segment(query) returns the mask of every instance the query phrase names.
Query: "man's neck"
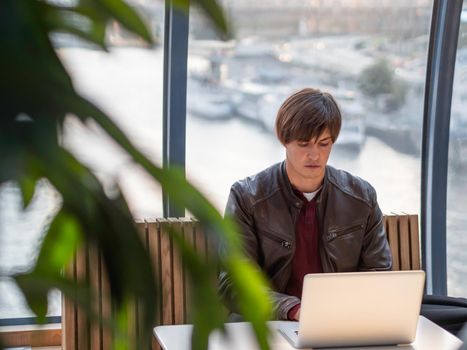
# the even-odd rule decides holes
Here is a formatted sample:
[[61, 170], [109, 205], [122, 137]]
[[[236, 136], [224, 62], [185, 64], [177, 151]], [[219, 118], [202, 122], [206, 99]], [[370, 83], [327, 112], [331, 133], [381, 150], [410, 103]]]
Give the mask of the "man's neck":
[[289, 179], [294, 187], [301, 192], [305, 193], [309, 193], [317, 191], [322, 185], [323, 181], [323, 180], [320, 181], [316, 183], [315, 182], [311, 183], [309, 182], [301, 183], [293, 182], [289, 177]]
[[323, 183], [324, 177], [323, 177], [319, 179], [304, 179], [299, 176], [289, 169], [289, 168], [286, 161], [286, 170], [287, 176], [290, 182], [295, 188], [301, 192], [305, 193], [309, 193], [313, 192], [317, 190], [321, 187]]

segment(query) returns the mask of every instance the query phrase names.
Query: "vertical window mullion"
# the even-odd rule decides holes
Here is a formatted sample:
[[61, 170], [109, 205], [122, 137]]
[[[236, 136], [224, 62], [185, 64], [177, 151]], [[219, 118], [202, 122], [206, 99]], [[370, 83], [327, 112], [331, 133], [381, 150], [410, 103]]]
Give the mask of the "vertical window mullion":
[[425, 98], [422, 150], [421, 213], [422, 257], [423, 267], [427, 273], [426, 290], [427, 294], [447, 295], [446, 225], [447, 177], [450, 119], [451, 105], [458, 36], [463, 0], [434, 0], [429, 44]]
[[[173, 7], [172, 1], [166, 0], [165, 5], [164, 52], [163, 119], [163, 168], [169, 168], [175, 166], [185, 172], [186, 140], [186, 105], [188, 38], [189, 18], [188, 13]], [[179, 208], [175, 207], [168, 193], [163, 188], [163, 213], [164, 217], [179, 217], [184, 216], [184, 208]]]

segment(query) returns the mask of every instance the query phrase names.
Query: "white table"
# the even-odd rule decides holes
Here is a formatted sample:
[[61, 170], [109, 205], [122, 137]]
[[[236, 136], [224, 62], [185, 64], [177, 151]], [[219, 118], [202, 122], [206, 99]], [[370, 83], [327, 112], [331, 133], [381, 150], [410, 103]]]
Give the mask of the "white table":
[[[386, 346], [354, 348], [345, 348], [348, 350], [352, 349], [373, 350], [458, 350], [463, 344], [459, 339], [432, 322], [420, 315], [417, 331], [416, 339], [411, 345], [401, 346]], [[229, 339], [224, 338], [221, 333], [217, 331], [212, 334], [209, 339], [209, 350], [257, 350], [254, 334], [250, 324], [245, 322], [238, 323], [228, 323], [225, 325], [227, 331], [230, 336]], [[159, 326], [154, 328], [154, 335], [162, 346], [164, 350], [190, 350], [191, 341], [192, 325], [173, 325], [171, 326]], [[288, 321], [272, 321], [267, 323], [272, 330], [271, 334], [270, 345], [272, 350], [291, 350], [296, 349], [275, 329], [283, 322], [290, 322]], [[337, 350], [343, 348], [334, 348], [326, 350]]]

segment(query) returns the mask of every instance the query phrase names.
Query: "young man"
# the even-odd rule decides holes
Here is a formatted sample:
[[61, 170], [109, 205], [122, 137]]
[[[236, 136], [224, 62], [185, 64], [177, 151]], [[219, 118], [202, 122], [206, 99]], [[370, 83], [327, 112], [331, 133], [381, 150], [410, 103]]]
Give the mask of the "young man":
[[[303, 278], [307, 273], [391, 270], [392, 259], [382, 220], [382, 214], [377, 202], [375, 189], [365, 181], [346, 172], [327, 165], [328, 159], [341, 127], [341, 114], [338, 106], [331, 94], [308, 88], [295, 93], [286, 100], [279, 109], [276, 120], [276, 133], [286, 152], [286, 160], [253, 176], [237, 182], [232, 186], [225, 214], [233, 216], [239, 227], [243, 238], [246, 255], [256, 262], [269, 279], [272, 287], [271, 293], [276, 318], [294, 320], [299, 318]], [[231, 311], [236, 312], [230, 291], [228, 274], [221, 272], [219, 282], [219, 290]]]

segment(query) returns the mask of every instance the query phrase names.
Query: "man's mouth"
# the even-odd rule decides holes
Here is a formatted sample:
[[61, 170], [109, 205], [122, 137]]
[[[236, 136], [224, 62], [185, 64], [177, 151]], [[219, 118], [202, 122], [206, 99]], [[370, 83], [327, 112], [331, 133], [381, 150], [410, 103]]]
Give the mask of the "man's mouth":
[[305, 167], [310, 168], [318, 168], [321, 166], [317, 165], [305, 165]]

